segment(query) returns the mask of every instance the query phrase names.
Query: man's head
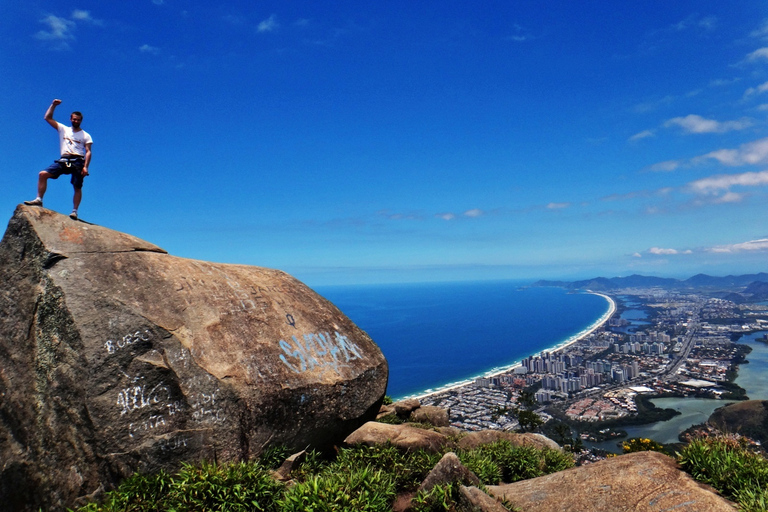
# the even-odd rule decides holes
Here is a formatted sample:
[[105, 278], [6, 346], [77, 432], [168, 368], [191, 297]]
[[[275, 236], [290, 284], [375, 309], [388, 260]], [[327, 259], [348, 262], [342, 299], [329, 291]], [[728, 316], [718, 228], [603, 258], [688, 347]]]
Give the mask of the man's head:
[[71, 113], [70, 117], [70, 121], [73, 128], [79, 128], [82, 121], [82, 114], [78, 111], [76, 111]]

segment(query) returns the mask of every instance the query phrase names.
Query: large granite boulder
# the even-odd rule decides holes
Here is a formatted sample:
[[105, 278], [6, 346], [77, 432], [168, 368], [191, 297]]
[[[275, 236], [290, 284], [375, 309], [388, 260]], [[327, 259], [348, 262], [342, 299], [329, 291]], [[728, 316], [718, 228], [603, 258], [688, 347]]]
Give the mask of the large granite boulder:
[[209, 460], [221, 462], [252, 459], [269, 444], [282, 443], [297, 449], [341, 443], [348, 434], [376, 416], [386, 391], [388, 369], [385, 357], [370, 338], [329, 302], [284, 272], [251, 266], [216, 264], [171, 256], [159, 247], [123, 233], [78, 221], [42, 208], [18, 206], [0, 243], [0, 497], [0, 510], [57, 509], [71, 505], [75, 499], [109, 486], [133, 472], [175, 468], [183, 461]]

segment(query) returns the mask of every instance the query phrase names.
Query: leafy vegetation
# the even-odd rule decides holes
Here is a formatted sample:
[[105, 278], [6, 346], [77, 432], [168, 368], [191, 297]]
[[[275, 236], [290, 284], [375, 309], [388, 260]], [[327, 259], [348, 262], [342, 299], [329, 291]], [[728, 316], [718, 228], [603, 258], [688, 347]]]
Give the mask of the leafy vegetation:
[[[275, 480], [270, 471], [287, 452], [284, 447], [273, 447], [263, 453], [261, 461], [221, 465], [203, 463], [198, 466], [185, 464], [178, 473], [171, 475], [165, 472], [149, 475], [138, 473], [127, 479], [114, 491], [108, 493], [101, 504], [93, 503], [81, 508], [78, 512], [139, 512], [161, 510], [180, 512], [207, 511], [275, 511], [294, 512], [305, 511], [326, 512], [343, 510], [367, 512], [390, 511], [397, 494], [414, 492], [444, 454], [422, 451], [403, 451], [391, 445], [361, 446], [339, 449], [333, 458], [325, 458], [318, 452], [310, 450], [292, 474], [295, 484], [289, 487]], [[506, 440], [472, 450], [460, 451], [458, 455], [463, 464], [475, 472], [485, 485], [516, 481], [549, 473], [573, 466], [572, 456], [553, 450], [514, 446]], [[459, 485], [442, 485], [414, 497], [415, 510], [422, 512], [451, 510], [458, 498]]]
[[548, 448], [538, 449], [528, 446], [516, 446], [507, 441], [499, 441], [494, 443], [481, 446], [471, 451], [458, 453], [461, 462], [477, 476], [484, 485], [496, 485], [501, 482], [510, 483], [536, 477], [570, 468], [574, 466], [572, 455]]
[[679, 453], [678, 460], [684, 470], [692, 475], [696, 480], [712, 486], [728, 498], [740, 504], [740, 509], [746, 512], [768, 511], [768, 461], [763, 454], [751, 450], [743, 437], [739, 439], [731, 437], [720, 436], [694, 439]]
[[185, 464], [177, 474], [171, 476], [164, 472], [151, 475], [137, 473], [125, 480], [116, 491], [108, 493], [103, 504], [92, 503], [81, 508], [80, 512], [138, 512], [162, 510], [179, 512], [186, 511], [226, 511], [230, 512], [261, 511], [278, 511], [277, 500], [284, 494], [284, 486], [275, 480], [262, 464], [238, 463], [222, 465], [203, 463], [198, 466]]
[[[413, 493], [443, 455], [417, 451], [406, 452], [389, 445], [369, 447], [361, 445], [353, 448], [342, 448], [330, 459], [315, 451], [309, 451], [292, 474], [295, 484], [289, 487], [275, 480], [270, 471], [287, 452], [284, 447], [274, 447], [263, 453], [262, 460], [246, 463], [185, 465], [173, 475], [163, 471], [151, 475], [138, 473], [123, 481], [117, 489], [106, 494], [101, 503], [89, 503], [77, 512], [140, 512], [162, 510], [174, 512], [223, 511], [297, 512], [302, 511], [327, 512], [336, 511], [389, 512], [396, 497], [404, 493]], [[681, 467], [698, 481], [712, 486], [747, 512], [768, 510], [768, 460], [742, 437], [714, 436], [693, 440], [676, 455]], [[513, 445], [506, 440], [468, 450], [459, 450], [457, 454], [462, 463], [478, 476], [484, 486], [537, 477], [572, 467], [574, 463], [570, 454], [555, 450]], [[415, 495], [412, 504], [416, 512], [433, 512], [454, 510], [460, 487], [456, 484], [445, 484]], [[630, 439], [624, 443], [624, 453], [649, 450], [664, 451], [664, 446], [649, 439]]]

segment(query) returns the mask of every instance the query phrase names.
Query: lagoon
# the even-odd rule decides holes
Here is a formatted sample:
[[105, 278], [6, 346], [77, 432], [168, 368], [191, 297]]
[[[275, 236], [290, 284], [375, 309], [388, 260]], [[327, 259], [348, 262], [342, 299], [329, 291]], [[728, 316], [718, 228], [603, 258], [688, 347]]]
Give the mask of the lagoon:
[[[696, 398], [659, 398], [651, 400], [657, 407], [679, 410], [681, 414], [669, 420], [650, 424], [623, 428], [629, 433], [626, 439], [638, 437], [649, 438], [661, 443], [678, 443], [678, 435], [689, 427], [706, 422], [713, 411], [734, 401]], [[752, 347], [752, 351], [747, 357], [749, 363], [741, 365], [735, 383], [745, 389], [750, 399], [763, 400], [768, 399], [768, 380], [765, 376], [768, 369], [768, 344], [756, 340], [765, 334], [761, 332], [743, 336], [739, 341]], [[615, 453], [620, 453], [621, 449], [617, 445], [617, 440], [600, 443], [591, 443], [588, 445], [599, 448]]]

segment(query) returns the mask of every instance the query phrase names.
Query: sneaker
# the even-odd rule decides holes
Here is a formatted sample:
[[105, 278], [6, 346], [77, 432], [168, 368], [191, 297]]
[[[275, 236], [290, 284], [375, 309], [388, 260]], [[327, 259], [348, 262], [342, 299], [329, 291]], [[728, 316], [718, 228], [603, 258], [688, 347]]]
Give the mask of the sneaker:
[[78, 218], [77, 210], [73, 210], [70, 214], [69, 217], [74, 220], [77, 220]]
[[26, 205], [35, 206], [41, 206], [42, 208], [43, 204], [42, 199], [38, 198], [35, 199], [30, 201], [24, 201], [25, 206]]

